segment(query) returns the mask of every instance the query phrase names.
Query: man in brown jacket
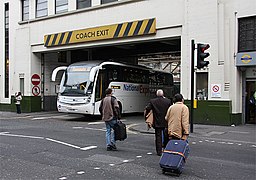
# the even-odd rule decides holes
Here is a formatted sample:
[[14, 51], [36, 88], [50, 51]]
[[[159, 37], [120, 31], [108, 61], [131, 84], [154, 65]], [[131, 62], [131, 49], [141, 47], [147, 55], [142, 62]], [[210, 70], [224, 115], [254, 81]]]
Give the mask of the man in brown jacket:
[[111, 131], [113, 130], [114, 126], [117, 122], [118, 119], [120, 119], [120, 114], [118, 102], [114, 96], [112, 96], [112, 90], [111, 88], [107, 88], [106, 91], [106, 97], [102, 99], [99, 109], [103, 121], [105, 121], [106, 129], [106, 140], [107, 150], [109, 151], [113, 150], [117, 150], [116, 145], [115, 137], [114, 136], [114, 132], [112, 133]]
[[181, 139], [185, 140], [188, 138], [189, 132], [189, 111], [188, 107], [184, 104], [184, 100], [182, 95], [180, 94], [176, 94], [173, 100], [175, 104], [169, 107], [165, 119], [167, 120], [168, 124], [168, 131], [169, 139]]

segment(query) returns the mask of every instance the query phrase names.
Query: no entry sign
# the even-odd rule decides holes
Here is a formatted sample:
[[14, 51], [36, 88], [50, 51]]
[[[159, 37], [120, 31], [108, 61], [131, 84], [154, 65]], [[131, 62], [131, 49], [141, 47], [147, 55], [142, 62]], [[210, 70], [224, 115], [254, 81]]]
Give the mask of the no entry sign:
[[34, 86], [36, 86], [40, 84], [40, 76], [37, 74], [33, 74], [31, 78], [31, 81]]

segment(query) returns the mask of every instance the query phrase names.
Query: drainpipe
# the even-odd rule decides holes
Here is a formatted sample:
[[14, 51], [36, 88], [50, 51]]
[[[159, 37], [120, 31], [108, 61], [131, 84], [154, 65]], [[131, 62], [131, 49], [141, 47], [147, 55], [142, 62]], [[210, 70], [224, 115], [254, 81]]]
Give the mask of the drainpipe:
[[43, 53], [41, 53], [41, 110], [43, 111], [45, 110], [44, 105], [44, 90], [45, 76], [44, 77], [45, 69], [45, 58]]
[[245, 118], [246, 114], [246, 98], [247, 94], [246, 89], [246, 72], [245, 68], [239, 68], [243, 71], [241, 71], [242, 75], [242, 124], [244, 125], [246, 122], [246, 116]]

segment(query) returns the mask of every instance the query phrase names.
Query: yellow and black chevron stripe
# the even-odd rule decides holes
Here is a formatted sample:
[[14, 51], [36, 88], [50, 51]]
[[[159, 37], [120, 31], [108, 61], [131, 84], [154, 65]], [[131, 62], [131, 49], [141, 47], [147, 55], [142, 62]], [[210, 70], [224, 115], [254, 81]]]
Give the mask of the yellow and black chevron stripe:
[[46, 35], [44, 38], [44, 43], [46, 47], [51, 46], [65, 45], [70, 43], [70, 39], [72, 35], [73, 31], [69, 31], [71, 32], [66, 32], [55, 34], [50, 35]]
[[147, 19], [138, 21], [128, 22], [117, 24], [99, 27], [80, 30], [77, 30], [59, 33], [47, 35], [44, 36], [44, 45], [47, 47], [63, 45], [92, 41], [108, 39], [119, 38], [129, 37], [136, 36], [152, 34], [156, 34], [156, 20], [157, 19], [153, 18], [151, 19]]
[[118, 24], [114, 34], [113, 38], [117, 38], [131, 36], [144, 35], [149, 34], [156, 33], [156, 19], [154, 18], [152, 19], [150, 19], [125, 23]]

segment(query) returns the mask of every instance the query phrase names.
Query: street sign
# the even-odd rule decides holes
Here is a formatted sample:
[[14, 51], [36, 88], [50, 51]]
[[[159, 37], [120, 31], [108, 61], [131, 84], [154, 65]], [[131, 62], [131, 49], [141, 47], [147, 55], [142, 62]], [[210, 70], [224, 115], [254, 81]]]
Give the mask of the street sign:
[[211, 84], [211, 97], [221, 97], [221, 84]]
[[36, 86], [40, 84], [40, 76], [37, 74], [33, 74], [31, 78], [31, 81], [34, 86]]
[[34, 96], [38, 96], [40, 93], [40, 88], [38, 86], [34, 86], [32, 89], [32, 93]]

